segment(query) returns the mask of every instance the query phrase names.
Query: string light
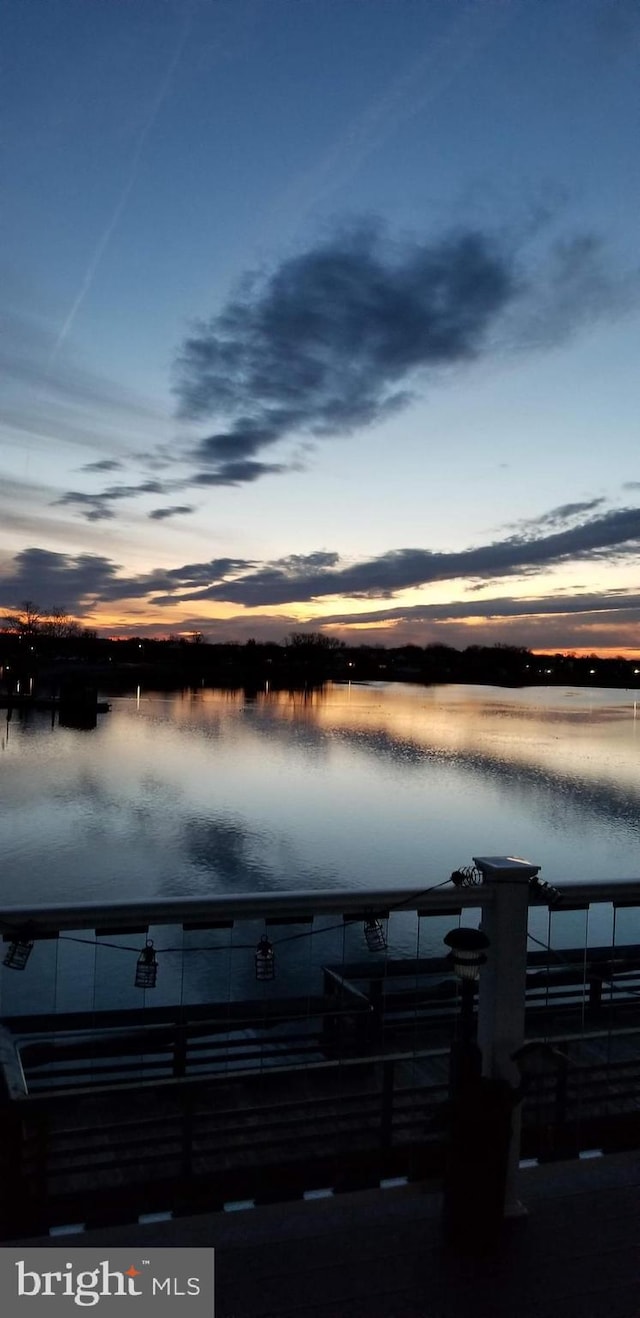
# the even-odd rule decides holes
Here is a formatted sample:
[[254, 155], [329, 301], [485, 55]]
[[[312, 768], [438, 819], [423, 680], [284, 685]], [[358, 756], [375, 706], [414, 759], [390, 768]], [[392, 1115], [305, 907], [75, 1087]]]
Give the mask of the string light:
[[272, 980], [275, 976], [275, 959], [273, 946], [266, 934], [260, 938], [255, 955], [255, 974], [258, 981]]
[[364, 934], [368, 949], [372, 952], [384, 951], [387, 947], [387, 942], [382, 924], [380, 920], [373, 916], [370, 916], [365, 919], [364, 928]]
[[[143, 988], [156, 987], [158, 966], [157, 955], [152, 940], [147, 940], [146, 946], [139, 954], [136, 969], [135, 986]], [[35, 942], [29, 937], [30, 929], [20, 930], [16, 929], [14, 938], [2, 963], [9, 968], [24, 970]], [[256, 977], [260, 979], [273, 979], [275, 975], [275, 956], [274, 947], [267, 936], [263, 934], [255, 954]], [[387, 941], [382, 922], [374, 916], [365, 918], [364, 932], [368, 948], [372, 951], [382, 951], [387, 949]], [[123, 952], [137, 952], [138, 948], [111, 942], [105, 939], [89, 939], [59, 932], [61, 941], [78, 943], [94, 947], [104, 947]], [[393, 904], [389, 911], [399, 911], [409, 903], [416, 903], [432, 892], [446, 886], [454, 875]], [[311, 929], [278, 939], [277, 944], [325, 935], [343, 927], [344, 919], [340, 923], [317, 929]], [[226, 951], [226, 948], [206, 946], [190, 947], [171, 946], [158, 949], [158, 953], [179, 952], [183, 954], [205, 952], [209, 954]], [[252, 944], [236, 944], [234, 950], [250, 950]], [[350, 921], [357, 917], [350, 916]]]
[[154, 949], [153, 940], [147, 940], [146, 945], [139, 955], [136, 967], [135, 982], [135, 987], [145, 989], [156, 988], [158, 965], [157, 958]]
[[20, 937], [11, 942], [8, 950], [3, 960], [3, 964], [5, 967], [17, 970], [24, 970], [26, 966], [34, 946], [34, 942], [26, 937]]

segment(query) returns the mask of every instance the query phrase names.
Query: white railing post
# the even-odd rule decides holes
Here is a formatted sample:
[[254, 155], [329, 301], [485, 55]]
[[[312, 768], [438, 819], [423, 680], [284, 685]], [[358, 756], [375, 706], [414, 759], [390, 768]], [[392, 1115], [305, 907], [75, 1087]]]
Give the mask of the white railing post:
[[[524, 1037], [529, 881], [538, 874], [540, 867], [517, 857], [493, 857], [474, 857], [474, 862], [483, 875], [484, 883], [493, 887], [492, 900], [483, 907], [482, 928], [490, 940], [487, 963], [480, 975], [478, 1011], [478, 1040], [483, 1060], [483, 1074], [506, 1081], [515, 1088], [521, 1079], [517, 1066], [511, 1060], [512, 1054], [523, 1043]], [[518, 1213], [517, 1180], [520, 1150], [521, 1108], [518, 1104], [513, 1111], [505, 1196], [505, 1215]]]

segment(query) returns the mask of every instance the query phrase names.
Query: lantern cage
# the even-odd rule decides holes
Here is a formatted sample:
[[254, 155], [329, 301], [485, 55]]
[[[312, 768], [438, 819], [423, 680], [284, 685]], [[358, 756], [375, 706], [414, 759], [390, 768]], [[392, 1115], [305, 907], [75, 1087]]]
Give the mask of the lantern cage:
[[374, 952], [384, 951], [387, 947], [387, 941], [382, 923], [376, 916], [369, 916], [365, 919], [364, 928], [364, 936], [369, 951]]
[[150, 989], [156, 987], [158, 968], [157, 958], [154, 949], [153, 940], [147, 940], [145, 947], [141, 952], [137, 960], [135, 979], [135, 987], [143, 989]]
[[260, 938], [255, 955], [255, 973], [257, 981], [265, 981], [274, 979], [275, 975], [275, 959], [273, 946], [266, 934]]
[[5, 967], [17, 970], [24, 970], [26, 966], [34, 946], [34, 941], [24, 936], [12, 940], [2, 963]]

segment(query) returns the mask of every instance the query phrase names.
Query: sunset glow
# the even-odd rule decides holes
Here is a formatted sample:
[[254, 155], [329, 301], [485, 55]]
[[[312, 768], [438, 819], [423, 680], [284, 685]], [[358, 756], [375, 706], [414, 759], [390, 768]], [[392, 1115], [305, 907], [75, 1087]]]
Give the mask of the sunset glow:
[[10, 614], [28, 599], [46, 611], [57, 607], [103, 636], [203, 635], [211, 641], [282, 640], [293, 630], [318, 631], [353, 644], [517, 645], [539, 652], [640, 656], [640, 476], [637, 465], [637, 347], [640, 325], [637, 54], [640, 26], [638, 6], [557, 0], [553, 5], [366, 2], [254, 4], [92, 0], [8, 0], [5, 158], [5, 305], [3, 309], [0, 522], [0, 613]]

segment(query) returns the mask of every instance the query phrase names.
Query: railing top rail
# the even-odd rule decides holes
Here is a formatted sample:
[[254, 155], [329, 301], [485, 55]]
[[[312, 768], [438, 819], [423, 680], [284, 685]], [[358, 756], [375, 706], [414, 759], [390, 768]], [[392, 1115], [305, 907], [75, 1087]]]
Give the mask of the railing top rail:
[[173, 925], [185, 922], [205, 925], [207, 921], [278, 919], [292, 921], [297, 915], [303, 920], [315, 916], [353, 916], [355, 920], [371, 913], [380, 916], [392, 911], [433, 910], [434, 914], [483, 905], [492, 898], [488, 888], [460, 889], [448, 885], [444, 887], [366, 889], [300, 890], [251, 893], [215, 894], [209, 897], [182, 897], [126, 901], [41, 905], [0, 906], [0, 928], [4, 934], [33, 924], [38, 933], [67, 929], [138, 929], [143, 925]]
[[640, 877], [631, 876], [609, 880], [594, 880], [579, 882], [549, 880], [560, 895], [562, 899], [572, 903], [582, 901], [586, 903], [603, 903], [619, 901], [632, 901], [637, 897], [637, 903], [640, 907]]
[[[136, 931], [154, 925], [192, 924], [203, 927], [227, 920], [285, 920], [289, 922], [324, 916], [363, 918], [368, 914], [382, 915], [402, 911], [429, 914], [452, 914], [463, 909], [483, 907], [494, 901], [493, 883], [487, 883], [467, 888], [446, 884], [420, 888], [397, 888], [345, 889], [216, 894], [206, 897], [176, 897], [126, 901], [16, 905], [0, 905], [0, 930], [5, 937], [31, 926], [34, 938], [64, 930], [92, 929], [110, 933]], [[640, 878], [582, 882], [554, 882], [554, 890], [559, 896], [558, 910], [582, 904], [614, 902], [640, 906]], [[544, 894], [537, 896], [532, 888], [531, 903], [548, 904]]]

